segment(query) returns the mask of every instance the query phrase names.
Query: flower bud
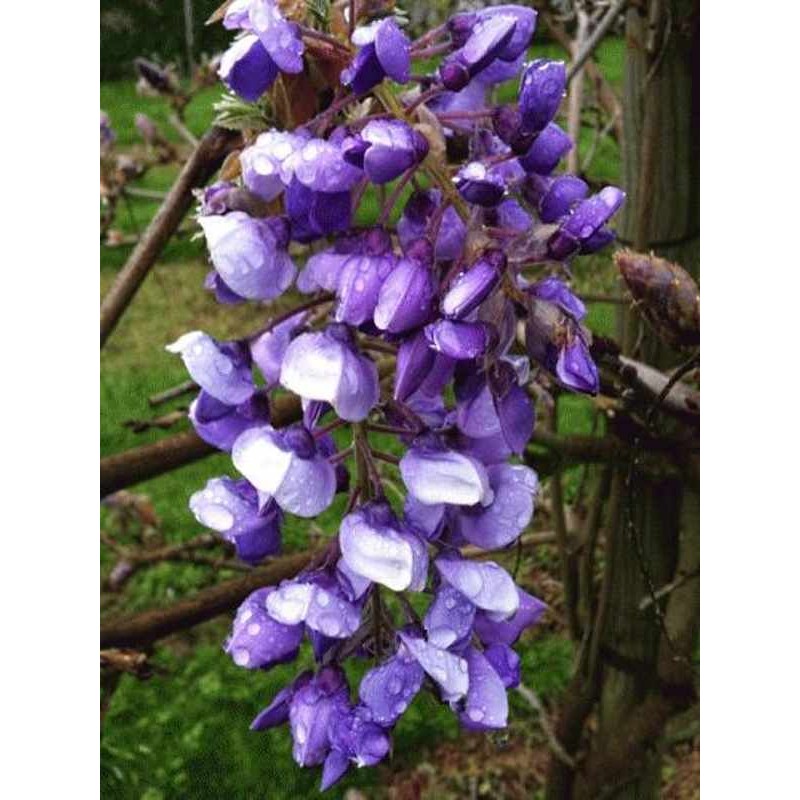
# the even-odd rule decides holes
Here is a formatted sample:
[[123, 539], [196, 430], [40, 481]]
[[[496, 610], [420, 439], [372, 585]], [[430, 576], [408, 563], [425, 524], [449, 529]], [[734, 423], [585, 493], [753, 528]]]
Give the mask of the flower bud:
[[700, 339], [700, 304], [699, 289], [693, 277], [679, 265], [653, 255], [624, 250], [615, 253], [614, 259], [640, 311], [652, 326], [659, 337], [674, 348], [698, 346]]
[[535, 138], [535, 134], [524, 129], [521, 115], [518, 108], [510, 105], [501, 105], [495, 107], [492, 112], [492, 122], [494, 131], [499, 138], [510, 147], [515, 154], [522, 155], [529, 150]]
[[542, 175], [549, 175], [556, 167], [561, 159], [573, 146], [572, 140], [557, 124], [550, 122], [537, 136], [527, 152], [519, 158], [519, 162], [526, 172]]
[[158, 65], [144, 58], [135, 58], [134, 65], [137, 71], [140, 76], [150, 88], [159, 93], [168, 94], [175, 94], [176, 88], [172, 76], [164, 69]]
[[523, 124], [526, 130], [532, 133], [537, 133], [543, 130], [554, 118], [565, 92], [566, 84], [566, 68], [564, 62], [537, 59], [526, 66], [520, 83], [519, 106]]
[[492, 249], [485, 252], [482, 257], [467, 270], [457, 277], [441, 302], [440, 308], [443, 315], [455, 319], [463, 319], [482, 303], [499, 282], [501, 274], [506, 265], [506, 258], [501, 251]]
[[467, 360], [477, 358], [487, 353], [497, 344], [498, 336], [495, 326], [482, 322], [464, 322], [442, 319], [425, 327], [425, 334], [430, 344], [436, 351], [457, 360]]

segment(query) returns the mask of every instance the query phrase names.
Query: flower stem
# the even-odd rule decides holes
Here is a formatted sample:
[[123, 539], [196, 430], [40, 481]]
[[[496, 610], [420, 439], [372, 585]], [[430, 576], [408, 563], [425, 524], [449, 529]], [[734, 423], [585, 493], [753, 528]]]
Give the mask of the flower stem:
[[266, 325], [247, 338], [250, 342], [251, 341], [270, 331], [290, 318], [305, 311], [333, 300], [335, 295], [329, 292], [324, 292], [316, 297], [270, 320]]
[[386, 224], [391, 214], [405, 187], [411, 178], [416, 169], [416, 165], [405, 172], [404, 172], [397, 182], [392, 192], [387, 199], [377, 221], [378, 226]]

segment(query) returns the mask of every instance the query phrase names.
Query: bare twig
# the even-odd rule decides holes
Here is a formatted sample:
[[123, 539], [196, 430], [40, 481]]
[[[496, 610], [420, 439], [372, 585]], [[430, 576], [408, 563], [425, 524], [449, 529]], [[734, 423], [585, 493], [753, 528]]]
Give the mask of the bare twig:
[[169, 389], [153, 395], [148, 398], [149, 405], [154, 407], [192, 392], [199, 390], [199, 386], [192, 380], [187, 380]]
[[644, 597], [639, 604], [639, 611], [645, 611], [656, 601], [660, 600], [685, 584], [699, 577], [699, 568], [687, 574], [679, 574], [674, 580], [654, 591], [653, 595]]
[[102, 302], [100, 332], [101, 348], [113, 330], [168, 240], [177, 228], [193, 201], [192, 189], [204, 184], [216, 171], [228, 153], [240, 140], [240, 134], [213, 126], [206, 134], [188, 160], [164, 201]]
[[[578, 66], [569, 76], [573, 79], [569, 90], [567, 123], [568, 133], [575, 145], [569, 152], [567, 156], [567, 172], [572, 173], [577, 173], [579, 165], [579, 142], [584, 94], [584, 70]], [[576, 36], [572, 48], [573, 55], [580, 53], [584, 47], [589, 31], [589, 17], [584, 4], [580, 0], [574, 4], [577, 21]]]
[[177, 409], [161, 416], [148, 419], [132, 419], [123, 421], [122, 425], [130, 429], [135, 433], [141, 433], [155, 428], [162, 429], [168, 429], [187, 418], [187, 410], [185, 409]]
[[549, 747], [555, 756], [567, 766], [571, 769], [575, 770], [575, 761], [566, 751], [557, 738], [544, 708], [535, 691], [524, 684], [520, 683], [517, 687], [518, 692], [538, 714], [538, 718]]
[[593, 53], [615, 21], [618, 16], [626, 7], [628, 0], [616, 0], [611, 5], [605, 15], [585, 41], [583, 42], [567, 72], [567, 84], [573, 79]]

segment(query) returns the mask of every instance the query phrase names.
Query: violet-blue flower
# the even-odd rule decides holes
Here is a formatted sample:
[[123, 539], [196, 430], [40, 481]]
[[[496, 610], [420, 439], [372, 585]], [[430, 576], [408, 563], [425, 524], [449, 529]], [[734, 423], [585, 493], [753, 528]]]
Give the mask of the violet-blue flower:
[[371, 183], [382, 184], [391, 181], [408, 169], [422, 162], [428, 154], [429, 147], [427, 139], [419, 132], [402, 120], [372, 120], [359, 133], [344, 140], [342, 147], [343, 158], [347, 163], [364, 170]]
[[400, 84], [406, 84], [410, 77], [410, 42], [392, 17], [388, 17], [355, 30], [352, 37], [353, 42], [359, 49], [352, 64], [342, 72], [341, 78], [342, 84], [349, 87], [357, 94], [364, 94], [376, 86], [386, 77]]

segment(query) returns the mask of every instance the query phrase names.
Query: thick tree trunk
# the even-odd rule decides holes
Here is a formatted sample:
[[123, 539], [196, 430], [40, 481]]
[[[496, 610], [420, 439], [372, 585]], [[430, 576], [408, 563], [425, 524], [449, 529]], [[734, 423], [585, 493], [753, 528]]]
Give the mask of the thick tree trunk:
[[[688, 580], [657, 604], [646, 603], [653, 591], [699, 569], [699, 497], [679, 481], [647, 476], [634, 465], [620, 471], [613, 483], [606, 518], [606, 575], [597, 613], [590, 656], [583, 661], [565, 699], [557, 731], [570, 754], [579, 754], [579, 768], [573, 773], [553, 759], [548, 777], [547, 800], [579, 799], [650, 800], [659, 796], [661, 759], [659, 742], [669, 717], [694, 699], [694, 672], [690, 663], [699, 623], [699, 579]], [[698, 4], [692, 0], [640, 0], [627, 11], [624, 110], [623, 188], [628, 195], [620, 231], [620, 242], [641, 251], [651, 250], [684, 266], [699, 278], [699, 113]], [[663, 369], [674, 367], [687, 357], [670, 351], [644, 328], [637, 314], [621, 307], [618, 332], [627, 353]], [[596, 704], [599, 726], [587, 745], [585, 724]], [[615, 432], [635, 447], [636, 438], [621, 420]]]
[[[678, 655], [664, 651], [679, 650], [681, 660], [690, 658], [699, 617], [699, 580], [672, 596], [661, 607], [662, 622], [653, 603], [644, 613], [638, 607], [653, 589], [668, 584], [699, 548], [699, 496], [674, 482], [652, 482], [632, 469], [624, 489], [623, 512], [612, 551], [614, 582], [611, 590], [601, 658], [602, 687], [600, 692], [599, 729], [587, 766], [584, 796], [599, 794], [617, 800], [646, 800], [659, 797], [661, 759], [657, 741], [671, 710], [672, 697], [661, 703], [666, 676], [659, 663], [672, 663]], [[640, 252], [650, 250], [679, 263], [699, 279], [699, 125], [696, 8], [691, 0], [651, 0], [628, 10], [626, 27], [627, 47], [624, 102], [625, 145], [622, 182], [629, 196], [620, 236]], [[624, 345], [630, 354], [638, 344], [642, 360], [664, 369], [676, 366], [680, 358], [641, 325], [640, 317], [622, 308], [619, 316]], [[618, 775], [611, 767], [624, 730], [635, 730], [638, 718], [647, 716], [650, 724], [639, 733], [648, 739], [623, 752]], [[669, 604], [681, 610], [670, 615]], [[608, 763], [604, 772], [599, 765], [604, 758]], [[662, 633], [666, 625], [670, 640]]]

